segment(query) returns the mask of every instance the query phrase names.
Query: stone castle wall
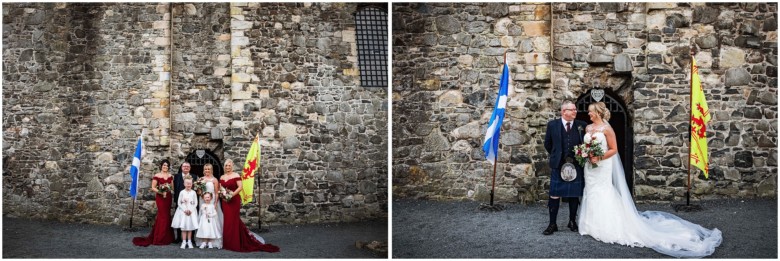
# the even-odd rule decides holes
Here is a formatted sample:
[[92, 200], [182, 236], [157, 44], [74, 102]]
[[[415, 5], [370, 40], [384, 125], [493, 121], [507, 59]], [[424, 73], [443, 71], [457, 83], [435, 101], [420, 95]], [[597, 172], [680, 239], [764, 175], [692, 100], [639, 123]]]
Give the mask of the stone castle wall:
[[560, 99], [577, 99], [593, 88], [606, 89], [625, 102], [633, 131], [634, 188], [637, 199], [651, 201], [684, 199], [686, 173], [690, 59], [689, 44], [693, 41], [708, 104], [714, 115], [707, 133], [712, 161], [710, 179], [694, 175], [694, 198], [776, 197], [777, 171], [777, 5], [764, 3], [737, 4], [617, 3], [489, 4], [443, 4], [394, 4], [393, 155], [393, 193], [400, 197], [423, 197], [447, 199], [486, 200], [490, 193], [492, 166], [485, 161], [481, 147], [497, 90], [503, 52], [507, 50], [512, 79], [506, 117], [502, 131], [496, 186], [496, 199], [509, 202], [526, 202], [546, 199], [550, 171], [547, 165], [547, 154], [542, 145], [546, 122], [559, 116]]
[[[166, 144], [170, 126], [168, 113], [169, 63], [170, 48], [166, 41], [169, 34], [168, 5], [122, 4], [107, 5], [87, 4], [4, 4], [3, 23], [3, 204], [4, 214], [101, 223], [116, 223], [129, 215], [130, 202], [128, 194], [129, 168], [135, 141], [143, 128], [149, 133], [147, 157], [143, 159], [143, 173], [150, 173], [168, 150], [160, 144]], [[141, 189], [150, 187], [150, 177], [139, 180]], [[153, 205], [150, 194], [145, 194], [141, 205]], [[137, 213], [138, 221], [145, 215]]]
[[539, 181], [534, 172], [531, 158], [541, 154], [533, 152], [541, 148], [540, 133], [550, 114], [534, 112], [550, 106], [553, 93], [551, 81], [550, 4], [462, 4], [442, 3], [438, 4], [393, 4], [393, 11], [393, 149], [393, 194], [401, 196], [427, 196], [433, 198], [471, 198], [484, 199], [489, 197], [492, 166], [485, 161], [481, 147], [485, 129], [494, 105], [505, 52], [512, 80], [509, 89], [506, 115], [501, 138], [503, 149], [499, 154], [499, 161], [514, 164], [499, 164], [496, 182], [496, 197], [500, 200], [509, 200], [516, 197], [518, 187], [534, 188]]
[[[258, 218], [256, 201], [245, 207], [247, 224], [254, 227], [260, 217], [266, 223], [315, 223], [387, 218], [387, 102], [385, 89], [360, 87], [354, 37], [354, 16], [358, 4], [247, 4], [233, 3], [161, 4], [51, 4], [4, 4], [4, 8], [3, 129], [3, 214], [68, 221], [127, 225], [130, 215], [129, 168], [138, 135], [145, 129], [146, 154], [142, 161], [139, 198], [133, 225], [148, 225], [157, 211], [149, 187], [160, 159], [171, 159], [174, 173], [190, 151], [199, 148], [211, 149], [222, 161], [232, 158], [240, 170], [253, 136], [260, 134], [262, 153], [260, 182], [262, 214]], [[327, 41], [298, 45], [293, 36]]]
[[666, 3], [646, 5], [646, 71], [638, 71], [635, 77], [633, 95], [636, 120], [634, 124], [636, 142], [639, 146], [635, 150], [637, 173], [637, 194], [665, 200], [682, 197], [687, 177], [680, 169], [686, 167], [689, 90], [690, 56], [688, 47], [691, 42], [697, 47], [696, 58], [712, 118], [707, 133], [710, 158], [710, 179], [705, 179], [701, 174], [693, 178], [693, 193], [700, 198], [743, 197], [776, 197], [777, 193], [777, 53], [777, 3], [710, 4], [698, 3], [690, 5]]
[[[243, 6], [233, 5], [231, 10], [233, 38], [231, 46], [233, 82], [231, 137], [225, 144], [240, 143], [261, 131], [266, 178], [261, 186], [263, 202], [270, 202], [267, 215], [280, 220], [292, 219], [301, 222], [328, 221], [347, 221], [387, 215], [387, 126], [388, 108], [386, 88], [361, 88], [358, 73], [354, 15], [359, 5], [342, 3], [294, 4], [255, 3]], [[226, 152], [226, 156], [235, 158], [245, 154], [249, 146], [245, 146]]]

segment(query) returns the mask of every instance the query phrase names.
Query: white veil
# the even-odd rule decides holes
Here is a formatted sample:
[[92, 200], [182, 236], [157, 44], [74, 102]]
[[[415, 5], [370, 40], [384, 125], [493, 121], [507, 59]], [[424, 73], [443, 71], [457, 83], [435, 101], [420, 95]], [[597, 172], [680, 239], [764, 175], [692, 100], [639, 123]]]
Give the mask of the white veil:
[[670, 213], [658, 211], [646, 211], [641, 213], [637, 211], [625, 179], [625, 173], [618, 153], [615, 157], [611, 157], [613, 166], [612, 171], [612, 179], [613, 185], [620, 197], [627, 223], [626, 229], [632, 227], [636, 229], [635, 233], [630, 233], [637, 238], [633, 239], [660, 253], [675, 257], [702, 257], [711, 255], [722, 242], [722, 232], [716, 228], [711, 230], [682, 219]]

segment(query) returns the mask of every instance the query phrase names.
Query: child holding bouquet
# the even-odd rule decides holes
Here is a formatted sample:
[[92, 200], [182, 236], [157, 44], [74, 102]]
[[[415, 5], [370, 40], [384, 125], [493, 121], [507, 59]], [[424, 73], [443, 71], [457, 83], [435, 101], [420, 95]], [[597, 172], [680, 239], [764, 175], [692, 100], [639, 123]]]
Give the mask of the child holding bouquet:
[[[218, 179], [213, 176], [214, 169], [211, 164], [205, 164], [203, 167], [203, 176], [200, 180], [202, 184], [199, 210], [205, 203], [206, 205], [204, 196], [207, 192], [211, 198], [211, 206], [212, 204], [217, 215], [210, 221], [216, 223], [214, 232], [217, 236], [209, 241], [209, 247], [221, 249], [223, 245], [222, 237], [223, 233], [223, 217], [222, 207], [219, 198], [220, 187], [218, 181]], [[200, 228], [198, 233], [200, 233]]]
[[221, 238], [221, 235], [217, 218], [218, 214], [215, 207], [215, 204], [212, 203], [212, 193], [206, 191], [203, 195], [204, 202], [200, 208], [200, 219], [198, 231], [196, 235], [202, 242], [200, 246], [201, 249], [205, 248], [207, 244], [209, 249], [214, 248], [214, 247], [211, 241], [215, 239]]
[[197, 208], [197, 196], [194, 190], [192, 190], [193, 182], [191, 178], [185, 178], [184, 183], [185, 189], [180, 192], [178, 199], [178, 206], [175, 213], [171, 227], [181, 229], [182, 244], [180, 248], [185, 249], [185, 247], [194, 248], [191, 241], [192, 237], [192, 231], [198, 229], [198, 217], [196, 212]]

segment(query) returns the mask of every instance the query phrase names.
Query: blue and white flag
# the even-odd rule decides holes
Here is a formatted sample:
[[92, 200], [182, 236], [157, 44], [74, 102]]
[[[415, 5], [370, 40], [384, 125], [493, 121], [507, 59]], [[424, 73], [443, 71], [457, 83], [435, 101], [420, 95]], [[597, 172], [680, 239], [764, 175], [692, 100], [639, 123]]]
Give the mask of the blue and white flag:
[[137, 146], [135, 151], [130, 169], [131, 182], [130, 187], [130, 194], [133, 199], [136, 199], [137, 192], [137, 188], [139, 176], [139, 172], [141, 163], [142, 148], [143, 148], [142, 136], [138, 138], [137, 142]]
[[500, 83], [499, 91], [494, 110], [491, 116], [483, 145], [483, 150], [487, 159], [491, 164], [495, 165], [499, 145], [500, 129], [503, 122], [507, 98], [509, 78], [509, 69], [505, 62]]

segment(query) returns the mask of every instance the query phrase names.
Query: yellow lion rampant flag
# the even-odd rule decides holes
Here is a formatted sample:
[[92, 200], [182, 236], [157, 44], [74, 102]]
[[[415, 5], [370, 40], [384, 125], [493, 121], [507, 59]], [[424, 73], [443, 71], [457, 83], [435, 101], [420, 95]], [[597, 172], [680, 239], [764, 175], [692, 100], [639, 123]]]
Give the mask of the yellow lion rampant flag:
[[256, 171], [259, 167], [260, 155], [259, 136], [256, 136], [251, 146], [246, 158], [241, 177], [242, 179], [242, 189], [240, 193], [242, 200], [242, 205], [246, 205], [248, 203], [252, 201], [255, 176]]
[[709, 165], [706, 132], [706, 125], [711, 118], [704, 94], [695, 59], [692, 56], [691, 89], [692, 87], [691, 108], [692, 112], [690, 121], [691, 131], [690, 164], [697, 167], [703, 171], [705, 178], [708, 178], [709, 170]]

